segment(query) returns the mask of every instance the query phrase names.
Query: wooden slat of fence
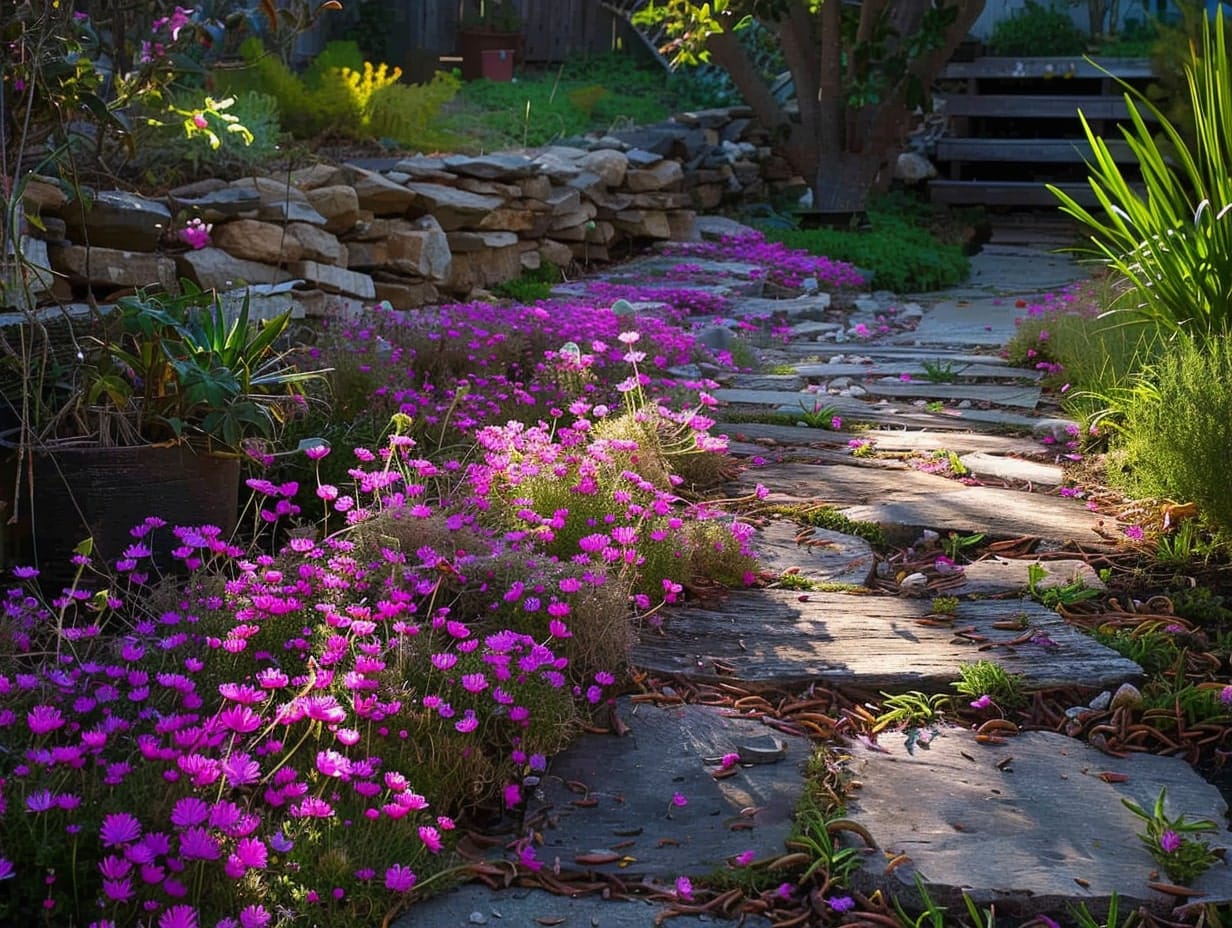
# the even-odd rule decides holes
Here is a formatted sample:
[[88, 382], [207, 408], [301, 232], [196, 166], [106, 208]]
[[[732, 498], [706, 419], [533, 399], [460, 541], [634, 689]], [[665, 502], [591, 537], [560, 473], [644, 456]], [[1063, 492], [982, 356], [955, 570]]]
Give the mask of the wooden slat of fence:
[[[1057, 207], [1058, 200], [1045, 186], [1044, 182], [1018, 181], [958, 181], [942, 179], [934, 179], [929, 182], [929, 194], [931, 202], [950, 205]], [[1087, 183], [1073, 182], [1054, 185], [1070, 195], [1083, 206], [1098, 206], [1098, 201]]]

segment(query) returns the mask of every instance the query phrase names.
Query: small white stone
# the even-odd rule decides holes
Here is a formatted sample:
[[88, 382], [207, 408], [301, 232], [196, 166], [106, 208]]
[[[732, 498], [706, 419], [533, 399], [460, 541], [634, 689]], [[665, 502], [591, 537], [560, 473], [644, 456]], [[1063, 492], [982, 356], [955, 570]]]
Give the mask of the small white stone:
[[928, 585], [928, 578], [924, 573], [916, 572], [904, 577], [900, 583], [901, 588], [909, 590], [922, 589]]
[[1090, 703], [1090, 709], [1097, 711], [1102, 711], [1108, 708], [1112, 699], [1112, 695], [1111, 691], [1105, 690], [1092, 699]]
[[1143, 700], [1140, 691], [1130, 683], [1123, 683], [1112, 697], [1110, 703], [1110, 708], [1114, 710], [1121, 708], [1136, 708], [1142, 705]]
[[852, 385], [848, 390], [848, 394], [853, 397], [859, 397], [864, 396], [868, 393], [864, 388], [857, 385]]
[[474, 911], [468, 916], [468, 921], [470, 924], [483, 925], [487, 923], [487, 917], [482, 912]]

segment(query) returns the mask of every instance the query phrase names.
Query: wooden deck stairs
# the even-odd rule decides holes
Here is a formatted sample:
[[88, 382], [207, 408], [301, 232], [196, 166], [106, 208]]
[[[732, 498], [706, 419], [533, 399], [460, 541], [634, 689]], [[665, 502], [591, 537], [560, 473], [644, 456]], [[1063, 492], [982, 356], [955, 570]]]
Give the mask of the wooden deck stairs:
[[1150, 62], [1144, 59], [1022, 58], [981, 57], [969, 62], [950, 62], [940, 79], [953, 89], [943, 95], [949, 132], [937, 141], [934, 157], [943, 176], [929, 183], [930, 198], [937, 203], [996, 206], [1056, 206], [1056, 199], [1044, 186], [1051, 182], [1089, 206], [1097, 201], [1085, 179], [1085, 163], [1092, 153], [1080, 126], [1079, 112], [1085, 115], [1120, 164], [1135, 162], [1116, 125], [1129, 119], [1120, 79], [1140, 88], [1153, 77]]

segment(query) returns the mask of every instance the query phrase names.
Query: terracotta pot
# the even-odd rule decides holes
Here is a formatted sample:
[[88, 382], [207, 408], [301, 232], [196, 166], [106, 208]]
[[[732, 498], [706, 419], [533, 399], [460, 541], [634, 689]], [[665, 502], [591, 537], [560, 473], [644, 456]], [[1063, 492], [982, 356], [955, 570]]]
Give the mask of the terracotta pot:
[[458, 53], [462, 59], [462, 79], [473, 80], [484, 77], [484, 51], [513, 50], [513, 62], [515, 66], [521, 65], [523, 59], [525, 40], [521, 33], [500, 32], [486, 29], [475, 29], [459, 28], [457, 34]]

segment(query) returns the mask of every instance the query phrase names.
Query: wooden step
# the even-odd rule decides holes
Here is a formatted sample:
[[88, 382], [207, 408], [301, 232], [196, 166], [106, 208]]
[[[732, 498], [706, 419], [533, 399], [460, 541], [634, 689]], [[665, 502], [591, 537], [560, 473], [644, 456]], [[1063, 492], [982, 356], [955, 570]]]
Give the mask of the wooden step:
[[[947, 138], [937, 140], [935, 158], [940, 161], [1023, 163], [1080, 164], [1092, 160], [1092, 152], [1088, 142], [1076, 139], [1015, 139]], [[1110, 153], [1118, 163], [1132, 163], [1136, 161], [1128, 145], [1122, 140], [1107, 141]]]
[[[1007, 118], [1077, 118], [1079, 111], [1089, 120], [1129, 120], [1129, 110], [1123, 96], [1076, 95], [988, 94], [964, 93], [945, 96], [943, 111], [946, 116], [960, 117]], [[1140, 111], [1146, 121], [1154, 121], [1154, 116], [1140, 107]]]
[[1081, 56], [1061, 57], [1002, 57], [984, 56], [969, 62], [952, 62], [946, 66], [941, 75], [943, 79], [1054, 79], [1060, 82], [1072, 79], [1100, 79], [1119, 78], [1125, 80], [1143, 80], [1155, 77], [1150, 59], [1120, 59], [1114, 58], [1088, 59]]
[[[964, 181], [935, 179], [928, 182], [930, 200], [934, 203], [952, 205], [1018, 206], [1057, 207], [1059, 202], [1043, 182], [1017, 181]], [[1081, 206], [1098, 206], [1098, 201], [1088, 184], [1080, 182], [1053, 184], [1074, 198]]]

